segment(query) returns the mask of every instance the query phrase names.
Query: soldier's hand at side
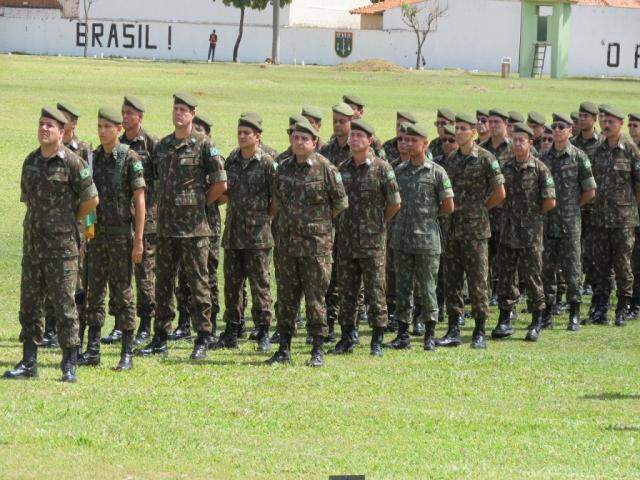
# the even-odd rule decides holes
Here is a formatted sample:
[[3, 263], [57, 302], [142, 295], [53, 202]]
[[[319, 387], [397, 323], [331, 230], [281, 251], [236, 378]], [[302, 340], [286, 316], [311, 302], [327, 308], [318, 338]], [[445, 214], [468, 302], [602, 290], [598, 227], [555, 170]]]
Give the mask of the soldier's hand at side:
[[138, 264], [142, 262], [143, 252], [143, 240], [141, 239], [139, 240], [134, 240], [134, 242], [132, 252], [132, 257], [133, 263]]

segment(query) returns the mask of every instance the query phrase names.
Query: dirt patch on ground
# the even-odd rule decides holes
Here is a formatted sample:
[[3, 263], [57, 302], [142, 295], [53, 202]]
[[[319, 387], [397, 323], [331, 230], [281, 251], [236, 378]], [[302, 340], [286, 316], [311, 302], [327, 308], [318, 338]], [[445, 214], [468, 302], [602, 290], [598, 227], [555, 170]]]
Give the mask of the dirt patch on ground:
[[355, 63], [341, 63], [334, 67], [336, 70], [343, 71], [370, 72], [404, 72], [408, 70], [403, 67], [390, 61], [379, 59], [371, 59], [354, 62]]

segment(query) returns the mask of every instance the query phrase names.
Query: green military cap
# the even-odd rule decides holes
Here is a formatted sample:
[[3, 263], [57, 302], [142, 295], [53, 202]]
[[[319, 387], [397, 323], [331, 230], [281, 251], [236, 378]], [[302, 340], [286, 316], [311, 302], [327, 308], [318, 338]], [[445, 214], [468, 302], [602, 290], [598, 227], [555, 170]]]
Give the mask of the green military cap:
[[575, 124], [576, 123], [577, 123], [579, 119], [579, 113], [577, 112], [571, 112], [570, 116]]
[[300, 122], [298, 122], [293, 126], [293, 130], [297, 132], [303, 132], [311, 134], [315, 138], [319, 138], [319, 133], [313, 125], [304, 117]]
[[495, 116], [500, 117], [505, 120], [509, 120], [509, 115], [505, 110], [498, 108], [494, 108], [489, 110], [489, 116]]
[[318, 107], [309, 105], [305, 105], [302, 109], [301, 114], [306, 117], [310, 117], [318, 121], [322, 121], [323, 117], [323, 115], [322, 110]]
[[369, 136], [373, 136], [375, 133], [375, 131], [372, 125], [371, 125], [367, 122], [361, 119], [357, 119], [359, 120], [353, 120], [351, 123], [351, 130], [360, 130], [364, 132]]
[[449, 121], [454, 122], [455, 120], [455, 114], [452, 110], [445, 108], [441, 108], [437, 110], [437, 117], [439, 118], [443, 118]]
[[527, 118], [527, 122], [532, 123], [539, 126], [544, 126], [546, 123], [546, 118], [543, 114], [538, 112], [532, 111], [533, 112], [529, 112]]
[[461, 122], [466, 123], [470, 125], [475, 128], [475, 127], [477, 123], [477, 118], [473, 115], [469, 113], [462, 112], [455, 115], [455, 121], [457, 122]]
[[640, 121], [640, 113], [629, 113], [628, 116], [629, 121]]
[[480, 109], [476, 110], [476, 117], [483, 116], [487, 117], [490, 116], [489, 110], [487, 109]]
[[41, 117], [44, 117], [52, 119], [64, 125], [68, 123], [67, 119], [61, 111], [56, 108], [50, 106], [46, 106], [41, 109]]
[[72, 105], [66, 102], [59, 102], [56, 106], [59, 111], [68, 113], [69, 114], [73, 117], [77, 119], [80, 115], [77, 109]]
[[342, 102], [341, 102], [333, 106], [332, 107], [332, 112], [347, 116], [353, 116], [354, 112], [352, 108], [346, 103]]
[[570, 116], [562, 113], [555, 113], [555, 111], [552, 115], [553, 122], [563, 122], [567, 124], [572, 125], [573, 121]]
[[417, 123], [417, 119], [413, 113], [406, 111], [398, 111], [397, 114], [397, 119], [403, 119], [410, 123], [414, 124]]
[[100, 118], [113, 123], [117, 125], [122, 124], [123, 120], [121, 111], [117, 109], [110, 107], [105, 107], [100, 108], [98, 112], [98, 118]]
[[598, 104], [598, 110], [600, 114], [603, 110], [611, 106], [608, 104], [600, 104], [599, 106]]
[[360, 107], [364, 107], [365, 103], [358, 97], [352, 94], [347, 94], [342, 97], [344, 103], [352, 104], [356, 105]]
[[174, 104], [184, 104], [192, 109], [196, 108], [198, 104], [194, 97], [186, 93], [175, 93], [173, 96], [174, 100]]
[[621, 120], [624, 120], [625, 118], [624, 114], [618, 109], [616, 107], [608, 105], [603, 105], [600, 109], [601, 112], [608, 116], [611, 116], [617, 118]]
[[526, 123], [521, 122], [517, 122], [513, 124], [513, 129], [514, 133], [524, 133], [528, 134], [529, 137], [533, 137], [534, 134], [532, 130]]
[[130, 95], [125, 95], [123, 100], [123, 104], [135, 109], [136, 110], [140, 112], [145, 112], [145, 107], [143, 102], [137, 97]]
[[300, 122], [304, 120], [305, 118], [303, 115], [299, 114], [294, 114], [289, 117], [289, 126], [293, 125]]
[[508, 119], [510, 123], [524, 123], [525, 119], [523, 115], [519, 112], [515, 111], [509, 111], [508, 114], [509, 115]]
[[545, 125], [544, 130], [544, 134], [551, 135], [553, 134], [553, 130], [548, 126]]
[[426, 126], [418, 123], [414, 124], [406, 123], [406, 129], [405, 134], [412, 136], [417, 136], [422, 137], [426, 139], [428, 138], [428, 134]]
[[582, 102], [579, 107], [579, 112], [582, 112], [597, 116], [599, 114], [599, 110], [597, 105], [595, 103], [586, 101], [587, 102]]
[[448, 124], [443, 127], [443, 130], [446, 135], [455, 136], [456, 133], [454, 125]]
[[198, 124], [202, 126], [206, 129], [211, 129], [213, 124], [209, 118], [208, 118], [204, 115], [200, 113], [199, 113], [194, 116], [194, 117], [193, 121]]
[[243, 112], [240, 116], [238, 122], [238, 126], [244, 125], [254, 129], [258, 131], [258, 132], [262, 132], [263, 128], [262, 125], [263, 121], [259, 114], [252, 112]]

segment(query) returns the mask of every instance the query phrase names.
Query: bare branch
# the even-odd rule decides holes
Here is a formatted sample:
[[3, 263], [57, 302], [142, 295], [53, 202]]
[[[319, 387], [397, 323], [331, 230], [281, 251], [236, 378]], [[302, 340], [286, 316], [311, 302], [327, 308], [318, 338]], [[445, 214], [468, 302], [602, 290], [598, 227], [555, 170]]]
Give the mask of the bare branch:
[[416, 62], [416, 69], [420, 68], [420, 61], [422, 57], [422, 50], [428, 36], [436, 29], [438, 20], [446, 15], [449, 9], [448, 4], [441, 3], [441, 0], [425, 0], [419, 4], [412, 4], [404, 3], [401, 5], [402, 11], [402, 22], [416, 34], [417, 41]]

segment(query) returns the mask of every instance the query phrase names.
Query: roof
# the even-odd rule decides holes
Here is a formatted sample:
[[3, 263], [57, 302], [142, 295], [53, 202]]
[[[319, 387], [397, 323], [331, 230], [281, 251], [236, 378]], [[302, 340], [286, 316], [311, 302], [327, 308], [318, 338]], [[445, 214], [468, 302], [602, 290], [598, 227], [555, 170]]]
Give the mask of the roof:
[[385, 11], [392, 8], [398, 8], [404, 3], [410, 4], [419, 3], [423, 2], [425, 0], [386, 0], [373, 4], [368, 4], [349, 11], [351, 14], [355, 14], [374, 15], [381, 14]]
[[606, 7], [629, 8], [640, 8], [640, 0], [571, 0], [572, 4], [583, 6], [601, 6]]
[[0, 7], [21, 8], [30, 8], [53, 9], [62, 9], [61, 3], [57, 0], [0, 0]]

